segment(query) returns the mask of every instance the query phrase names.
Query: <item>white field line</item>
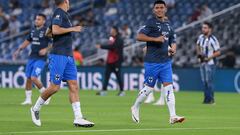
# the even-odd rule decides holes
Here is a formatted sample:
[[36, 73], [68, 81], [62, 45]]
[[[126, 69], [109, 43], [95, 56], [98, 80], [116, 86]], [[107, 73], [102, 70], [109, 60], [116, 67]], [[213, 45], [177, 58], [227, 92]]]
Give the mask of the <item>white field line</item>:
[[164, 131], [185, 130], [235, 130], [240, 130], [240, 127], [210, 127], [208, 128], [153, 128], [137, 129], [114, 129], [92, 130], [61, 130], [39, 131], [34, 131], [12, 132], [0, 132], [0, 135], [7, 134], [37, 134], [54, 133], [81, 133], [102, 132], [128, 132], [145, 131]]

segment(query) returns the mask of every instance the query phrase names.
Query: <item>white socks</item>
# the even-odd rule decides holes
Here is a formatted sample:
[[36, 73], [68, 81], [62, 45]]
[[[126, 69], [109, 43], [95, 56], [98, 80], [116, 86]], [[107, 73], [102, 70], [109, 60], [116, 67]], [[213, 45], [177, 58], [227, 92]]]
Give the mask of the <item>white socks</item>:
[[175, 98], [173, 90], [173, 85], [169, 85], [165, 87], [164, 88], [165, 96], [168, 108], [169, 109], [170, 117], [175, 116], [176, 116], [175, 105]]
[[160, 101], [163, 103], [165, 103], [165, 91], [163, 87], [162, 85], [160, 97]]
[[42, 106], [42, 104], [43, 106], [45, 102], [41, 97], [40, 95], [39, 97], [35, 104], [33, 108], [33, 111], [40, 111], [40, 110]]
[[74, 114], [74, 118], [77, 119], [82, 119], [83, 117], [81, 110], [80, 103], [81, 102], [74, 102], [73, 104], [72, 102], [72, 107]]
[[39, 88], [39, 92], [42, 93], [47, 89], [44, 87], [43, 86], [40, 90]]
[[140, 105], [146, 98], [153, 90], [153, 88], [147, 86], [143, 86], [145, 87], [140, 91], [138, 96], [135, 102], [134, 106], [138, 108], [140, 107]]
[[33, 90], [25, 90], [25, 95], [26, 97], [25, 101], [31, 101], [32, 91]]

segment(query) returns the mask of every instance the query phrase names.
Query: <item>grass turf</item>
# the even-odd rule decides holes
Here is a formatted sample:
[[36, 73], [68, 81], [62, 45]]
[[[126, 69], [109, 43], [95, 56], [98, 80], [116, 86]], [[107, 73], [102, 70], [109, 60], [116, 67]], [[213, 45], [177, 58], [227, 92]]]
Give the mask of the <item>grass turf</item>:
[[[177, 111], [179, 115], [183, 115], [188, 119], [182, 124], [169, 125], [168, 120], [169, 120], [168, 111], [166, 106], [161, 107], [148, 104], [141, 105], [141, 124], [136, 124], [131, 121], [130, 108], [134, 101], [137, 95], [137, 92], [127, 92], [127, 96], [123, 97], [117, 97], [115, 92], [109, 92], [106, 97], [101, 97], [95, 96], [95, 91], [80, 91], [80, 96], [82, 111], [86, 118], [95, 122], [95, 127], [91, 128], [77, 128], [72, 125], [73, 119], [72, 109], [68, 100], [68, 90], [62, 90], [55, 94], [51, 101], [50, 105], [43, 107], [40, 114], [42, 122], [42, 127], [37, 127], [32, 124], [29, 110], [31, 106], [21, 106], [20, 104], [24, 99], [24, 91], [19, 89], [0, 89], [0, 135], [33, 135], [37, 134], [58, 135], [77, 135], [79, 134], [90, 135], [148, 135], [152, 134], [173, 135], [177, 134], [184, 135], [240, 135], [240, 95], [235, 93], [216, 93], [216, 105], [205, 105], [201, 104], [202, 98], [202, 93], [196, 92], [180, 92], [176, 94]], [[32, 100], [35, 102], [39, 94], [35, 89]], [[159, 95], [158, 92], [155, 96]]]

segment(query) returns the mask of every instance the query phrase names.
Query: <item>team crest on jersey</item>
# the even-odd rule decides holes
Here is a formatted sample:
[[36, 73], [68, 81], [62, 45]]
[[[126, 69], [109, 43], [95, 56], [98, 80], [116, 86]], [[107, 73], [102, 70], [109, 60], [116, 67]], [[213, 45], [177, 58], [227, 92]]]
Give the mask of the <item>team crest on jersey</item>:
[[55, 80], [59, 81], [60, 79], [60, 75], [58, 74], [55, 75]]
[[153, 77], [149, 77], [148, 80], [151, 84], [153, 81]]
[[39, 37], [42, 38], [44, 35], [44, 31], [40, 31]]

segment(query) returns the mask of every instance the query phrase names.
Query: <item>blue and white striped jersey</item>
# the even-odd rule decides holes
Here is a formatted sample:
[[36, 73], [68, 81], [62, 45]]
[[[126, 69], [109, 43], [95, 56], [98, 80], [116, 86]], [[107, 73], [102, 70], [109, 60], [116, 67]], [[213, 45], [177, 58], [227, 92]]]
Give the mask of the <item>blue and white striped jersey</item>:
[[[198, 37], [197, 44], [200, 48], [200, 52], [203, 56], [208, 57], [212, 56], [214, 52], [218, 51], [220, 48], [219, 42], [218, 42], [217, 38], [213, 35], [212, 35], [208, 37], [207, 37], [202, 34]], [[211, 65], [216, 64], [216, 59], [213, 59], [209, 61], [209, 62], [207, 63]]]

